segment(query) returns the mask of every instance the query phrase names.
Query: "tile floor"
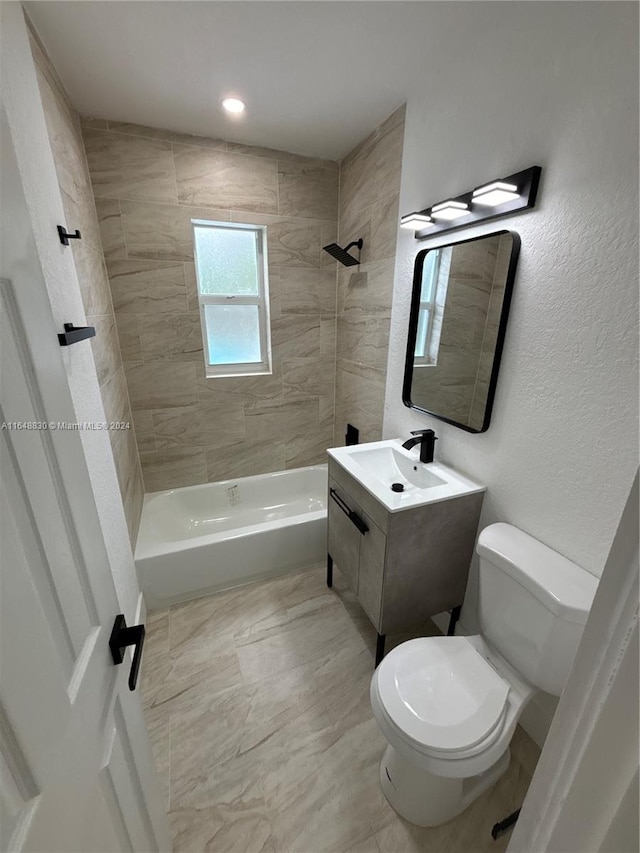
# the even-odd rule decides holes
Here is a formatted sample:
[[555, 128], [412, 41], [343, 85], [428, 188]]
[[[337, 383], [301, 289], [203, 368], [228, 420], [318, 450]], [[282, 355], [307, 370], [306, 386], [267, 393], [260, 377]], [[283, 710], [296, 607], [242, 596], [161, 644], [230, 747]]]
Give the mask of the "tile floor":
[[[373, 667], [375, 631], [336, 571], [333, 591], [326, 587], [324, 566], [319, 568], [239, 588], [150, 614], [143, 670], [143, 701], [158, 770], [163, 783], [176, 853], [182, 851], [228, 853], [313, 853], [320, 850], [356, 853], [403, 853], [417, 850], [432, 853], [469, 853], [506, 850], [508, 836], [493, 842], [490, 827], [522, 804], [539, 750], [520, 728], [513, 741], [511, 767], [502, 779], [461, 816], [434, 830], [415, 827], [400, 819], [385, 801], [378, 784], [378, 766], [385, 744], [369, 709], [369, 685]], [[406, 637], [389, 637], [390, 648]], [[431, 624], [422, 634], [438, 633]]]

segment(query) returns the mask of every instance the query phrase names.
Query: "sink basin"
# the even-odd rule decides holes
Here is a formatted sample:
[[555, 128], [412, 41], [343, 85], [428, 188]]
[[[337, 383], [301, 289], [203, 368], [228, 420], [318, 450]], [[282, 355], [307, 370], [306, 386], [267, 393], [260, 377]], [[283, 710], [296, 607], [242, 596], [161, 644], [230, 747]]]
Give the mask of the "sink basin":
[[408, 455], [402, 454], [396, 447], [385, 446], [351, 452], [351, 456], [355, 464], [381, 481], [382, 485], [391, 485], [398, 482], [404, 485], [405, 489], [409, 486], [425, 489], [443, 485], [445, 481], [430, 469], [430, 466], [413, 459]]
[[[343, 468], [391, 512], [485, 491], [485, 487], [469, 479], [453, 469], [438, 462], [424, 463], [419, 462], [419, 447], [408, 450], [402, 447], [402, 439], [390, 440], [330, 449], [328, 455]], [[400, 484], [403, 489], [397, 491], [391, 488], [395, 484]]]

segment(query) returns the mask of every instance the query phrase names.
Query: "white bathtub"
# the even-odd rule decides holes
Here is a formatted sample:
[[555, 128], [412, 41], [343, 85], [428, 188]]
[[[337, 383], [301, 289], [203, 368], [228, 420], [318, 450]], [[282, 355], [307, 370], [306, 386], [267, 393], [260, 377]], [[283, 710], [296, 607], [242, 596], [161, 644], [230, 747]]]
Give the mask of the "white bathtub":
[[326, 558], [326, 521], [327, 465], [320, 465], [152, 493], [145, 496], [135, 554], [140, 583], [148, 609], [154, 609], [240, 584], [317, 564]]

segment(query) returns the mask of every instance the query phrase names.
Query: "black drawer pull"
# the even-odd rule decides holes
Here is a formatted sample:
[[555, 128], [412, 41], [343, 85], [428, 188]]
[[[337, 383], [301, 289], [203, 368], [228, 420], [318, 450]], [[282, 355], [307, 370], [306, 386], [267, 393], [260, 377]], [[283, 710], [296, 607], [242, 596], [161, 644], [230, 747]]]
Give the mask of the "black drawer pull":
[[122, 663], [124, 659], [124, 649], [132, 644], [135, 648], [128, 684], [131, 691], [135, 690], [141, 661], [145, 635], [145, 625], [127, 626], [124, 615], [120, 614], [116, 617], [109, 642], [112, 658], [115, 665]]
[[348, 506], [342, 499], [334, 489], [330, 488], [330, 496], [347, 516], [363, 536], [370, 530], [363, 520], [352, 510]]

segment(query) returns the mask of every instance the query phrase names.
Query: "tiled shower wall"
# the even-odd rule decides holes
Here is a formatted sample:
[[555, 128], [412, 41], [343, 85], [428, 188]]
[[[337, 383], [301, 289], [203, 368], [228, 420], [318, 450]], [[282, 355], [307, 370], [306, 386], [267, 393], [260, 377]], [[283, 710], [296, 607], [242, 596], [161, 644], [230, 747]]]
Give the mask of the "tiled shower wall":
[[[96, 327], [96, 335], [91, 341], [106, 420], [133, 423], [116, 329], [110, 290], [107, 278], [96, 214], [78, 116], [70, 104], [63, 86], [38, 39], [32, 31], [31, 44], [46, 121], [66, 218], [67, 230], [81, 230], [82, 238], [71, 244], [88, 324]], [[142, 476], [134, 433], [132, 429], [109, 432], [113, 454], [131, 542], [135, 544], [144, 495]], [[77, 323], [82, 318], [71, 318]]]
[[[109, 121], [83, 119], [83, 136], [94, 192], [146, 492], [296, 467], [326, 461], [326, 448], [333, 443], [336, 301], [336, 262], [320, 248], [336, 239], [339, 175], [337, 162], [310, 160], [293, 154]], [[273, 375], [205, 379], [190, 223], [192, 218], [267, 225], [273, 361]]]
[[341, 246], [362, 237], [364, 242], [360, 267], [339, 268], [338, 276], [335, 425], [335, 445], [343, 444], [347, 422], [359, 428], [361, 442], [381, 439], [398, 222], [398, 211], [404, 130], [404, 104], [341, 161], [340, 176], [339, 233]]

